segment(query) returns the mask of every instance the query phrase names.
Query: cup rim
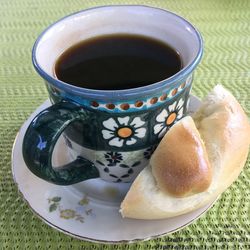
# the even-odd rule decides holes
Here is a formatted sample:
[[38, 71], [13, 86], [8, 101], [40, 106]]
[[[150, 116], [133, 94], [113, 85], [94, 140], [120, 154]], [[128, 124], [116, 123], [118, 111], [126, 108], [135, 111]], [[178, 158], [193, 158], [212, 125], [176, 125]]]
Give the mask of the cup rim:
[[[138, 96], [144, 95], [144, 96], [148, 95], [154, 91], [158, 91], [169, 86], [174, 83], [178, 82], [187, 77], [197, 66], [201, 59], [203, 55], [203, 40], [201, 35], [199, 31], [188, 21], [184, 18], [168, 10], [156, 7], [145, 5], [106, 5], [104, 6], [98, 6], [81, 10], [77, 12], [72, 13], [61, 18], [50, 25], [40, 33], [33, 46], [32, 51], [32, 62], [35, 69], [41, 77], [51, 84], [55, 87], [63, 90], [72, 94], [82, 96], [86, 96], [90, 98], [100, 99], [107, 98], [114, 98], [125, 99]], [[40, 41], [47, 31], [49, 31], [53, 26], [67, 18], [78, 14], [97, 9], [108, 8], [120, 8], [123, 7], [141, 7], [163, 11], [180, 19], [190, 26], [193, 30], [198, 39], [198, 47], [197, 54], [193, 60], [188, 65], [184, 67], [174, 75], [170, 77], [154, 83], [145, 86], [132, 88], [128, 89], [114, 90], [103, 90], [93, 89], [78, 87], [62, 81], [52, 76], [42, 69], [37, 60], [36, 55], [37, 48]]]

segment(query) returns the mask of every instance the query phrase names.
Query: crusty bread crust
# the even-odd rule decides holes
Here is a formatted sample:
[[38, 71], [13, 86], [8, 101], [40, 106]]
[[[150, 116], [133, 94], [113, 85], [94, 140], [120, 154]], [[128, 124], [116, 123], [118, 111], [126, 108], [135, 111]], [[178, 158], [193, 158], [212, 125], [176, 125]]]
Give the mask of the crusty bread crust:
[[209, 187], [212, 177], [212, 170], [208, 158], [206, 150], [199, 133], [195, 126], [193, 119], [189, 115], [173, 126], [169, 132], [165, 136], [155, 152], [152, 156], [150, 162], [153, 175], [159, 188], [170, 195], [181, 197], [204, 191]]
[[[201, 156], [205, 162], [206, 153], [207, 151], [208, 159], [212, 169], [212, 180], [209, 186], [206, 190], [196, 189], [196, 181], [190, 181], [192, 187], [185, 188], [186, 196], [182, 197], [178, 197], [174, 191], [172, 193], [168, 184], [164, 191], [164, 185], [159, 184], [159, 173], [153, 175], [151, 166], [149, 165], [140, 173], [132, 185], [121, 205], [121, 213], [123, 217], [142, 219], [161, 219], [175, 216], [195, 210], [207, 204], [212, 201], [229, 187], [238, 177], [247, 159], [250, 141], [250, 126], [249, 121], [241, 106], [233, 96], [226, 90], [222, 86], [218, 85], [208, 95], [203, 102], [202, 106], [194, 116], [194, 122], [205, 145], [205, 150]], [[185, 118], [180, 121], [178, 127], [182, 124], [192, 130], [192, 133], [196, 134], [196, 130], [190, 124], [187, 120], [192, 118]], [[153, 164], [167, 164], [163, 159], [158, 160], [154, 156], [163, 152], [157, 152], [158, 147], [152, 159]], [[178, 189], [177, 182], [173, 182], [172, 186]], [[170, 142], [166, 138], [161, 143], [166, 144]], [[201, 176], [207, 176], [203, 172]], [[168, 146], [170, 148], [173, 140]]]

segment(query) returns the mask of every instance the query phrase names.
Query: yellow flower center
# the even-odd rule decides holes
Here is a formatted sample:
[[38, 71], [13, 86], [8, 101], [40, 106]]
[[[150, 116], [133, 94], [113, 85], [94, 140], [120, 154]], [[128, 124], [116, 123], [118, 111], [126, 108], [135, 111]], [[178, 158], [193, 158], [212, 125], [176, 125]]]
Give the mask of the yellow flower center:
[[171, 125], [175, 120], [177, 116], [176, 113], [172, 113], [167, 117], [166, 121], [166, 125]]
[[131, 129], [128, 127], [121, 127], [123, 128], [119, 128], [117, 132], [119, 137], [123, 138], [127, 138], [131, 136], [133, 132], [132, 129]]

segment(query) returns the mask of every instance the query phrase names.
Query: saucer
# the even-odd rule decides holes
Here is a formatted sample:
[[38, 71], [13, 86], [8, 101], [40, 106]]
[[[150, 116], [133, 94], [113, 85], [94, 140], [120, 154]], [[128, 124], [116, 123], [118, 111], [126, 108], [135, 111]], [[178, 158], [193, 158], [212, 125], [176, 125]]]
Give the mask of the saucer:
[[[29, 171], [22, 157], [22, 143], [25, 132], [29, 124], [36, 114], [37, 114], [52, 104], [47, 100], [35, 111], [23, 125], [18, 133], [13, 146], [12, 155], [12, 171], [13, 177], [23, 197], [35, 214], [50, 226], [64, 233], [83, 240], [95, 242], [108, 243], [129, 243], [137, 241], [146, 240], [166, 235], [174, 232], [188, 225], [197, 219], [211, 207], [215, 201], [207, 205], [192, 212], [179, 216], [162, 220], [140, 220], [123, 218], [119, 212], [119, 208], [120, 202], [123, 197], [117, 193], [117, 184], [121, 190], [120, 194], [128, 192], [129, 184], [108, 183], [99, 179], [88, 180], [79, 184], [68, 186], [60, 186], [49, 183], [37, 177]], [[57, 144], [53, 156], [53, 161], [59, 165], [67, 161], [68, 154], [66, 152], [65, 142], [62, 137]], [[194, 112], [200, 104], [199, 99], [191, 95], [189, 108], [190, 113]], [[94, 188], [101, 190], [105, 190], [105, 196], [95, 195], [96, 190]]]

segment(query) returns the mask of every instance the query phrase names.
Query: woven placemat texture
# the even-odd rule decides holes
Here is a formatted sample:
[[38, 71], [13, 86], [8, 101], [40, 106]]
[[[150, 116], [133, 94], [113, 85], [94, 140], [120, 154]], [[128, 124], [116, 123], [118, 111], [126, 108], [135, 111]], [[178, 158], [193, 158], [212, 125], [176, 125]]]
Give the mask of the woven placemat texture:
[[220, 0], [202, 1], [198, 0], [172, 1], [148, 0], [144, 1], [80, 0], [71, 1], [65, 0], [0, 0], [0, 249], [250, 249], [250, 161], [249, 157], [243, 172], [238, 179], [221, 197], [212, 209], [191, 225], [182, 230], [171, 235], [149, 241], [127, 245], [108, 245], [96, 244], [78, 240], [57, 231], [49, 227], [33, 214], [28, 206], [22, 199], [12, 178], [11, 169], [11, 151], [13, 142], [20, 127], [23, 123], [36, 108], [48, 98], [47, 93], [42, 80], [34, 70], [31, 61], [31, 48], [38, 34], [51, 23], [67, 14], [86, 8], [99, 5], [116, 4], [144, 4], [168, 9], [182, 15], [194, 24], [202, 33], [205, 43], [204, 57], [196, 72], [192, 92], [202, 98], [217, 83], [223, 84], [235, 95], [249, 116], [250, 108], [250, 1]]

